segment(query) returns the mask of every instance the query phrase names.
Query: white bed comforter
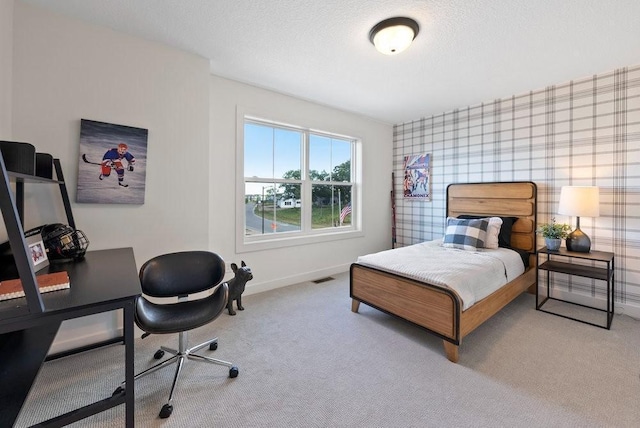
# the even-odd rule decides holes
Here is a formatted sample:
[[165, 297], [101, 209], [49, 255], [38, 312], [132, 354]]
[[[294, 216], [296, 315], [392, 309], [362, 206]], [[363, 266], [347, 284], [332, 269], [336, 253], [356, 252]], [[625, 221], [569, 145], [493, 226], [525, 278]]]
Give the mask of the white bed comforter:
[[515, 278], [524, 272], [524, 267], [521, 257], [517, 252], [503, 248], [472, 251], [442, 247], [442, 239], [435, 240], [358, 257], [357, 263], [425, 282], [453, 289], [461, 297], [463, 304], [463, 311]]

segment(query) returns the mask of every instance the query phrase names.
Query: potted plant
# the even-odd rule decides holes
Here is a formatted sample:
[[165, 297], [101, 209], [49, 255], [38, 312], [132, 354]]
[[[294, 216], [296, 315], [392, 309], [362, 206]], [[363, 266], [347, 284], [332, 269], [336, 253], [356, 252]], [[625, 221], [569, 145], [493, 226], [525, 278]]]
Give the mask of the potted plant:
[[536, 232], [544, 237], [546, 246], [548, 250], [556, 251], [560, 248], [561, 240], [566, 238], [571, 230], [570, 224], [562, 223], [556, 223], [555, 218], [552, 218], [550, 223], [542, 223], [536, 230]]

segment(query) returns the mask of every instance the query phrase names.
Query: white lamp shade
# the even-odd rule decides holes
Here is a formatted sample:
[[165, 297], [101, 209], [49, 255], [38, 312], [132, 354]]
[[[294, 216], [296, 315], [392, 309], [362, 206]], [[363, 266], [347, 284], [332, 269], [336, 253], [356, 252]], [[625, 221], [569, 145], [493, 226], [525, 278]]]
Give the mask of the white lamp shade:
[[599, 217], [599, 187], [595, 186], [563, 186], [561, 190], [558, 214], [580, 217]]
[[398, 25], [385, 28], [377, 32], [373, 39], [373, 43], [378, 51], [384, 54], [391, 55], [397, 54], [407, 49], [412, 42], [415, 36], [414, 31], [409, 27], [402, 25]]

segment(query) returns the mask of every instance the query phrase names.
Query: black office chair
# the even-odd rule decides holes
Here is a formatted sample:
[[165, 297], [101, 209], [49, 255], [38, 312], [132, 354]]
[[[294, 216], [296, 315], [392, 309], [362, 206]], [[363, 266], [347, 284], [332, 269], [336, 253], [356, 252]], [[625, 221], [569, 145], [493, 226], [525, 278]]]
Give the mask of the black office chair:
[[[228, 287], [226, 283], [220, 284], [225, 274], [225, 264], [222, 258], [215, 253], [203, 251], [187, 251], [160, 255], [148, 261], [141, 267], [139, 274], [143, 295], [159, 298], [178, 297], [178, 302], [158, 303], [150, 301], [143, 296], [137, 298], [135, 312], [135, 323], [145, 332], [143, 338], [150, 334], [163, 334], [178, 333], [178, 350], [162, 346], [153, 357], [160, 360], [166, 351], [173, 356], [137, 374], [134, 379], [138, 379], [176, 362], [176, 370], [168, 401], [162, 408], [159, 414], [160, 418], [166, 418], [171, 415], [173, 408], [173, 395], [183, 364], [187, 358], [222, 365], [229, 367], [229, 377], [234, 378], [239, 374], [238, 368], [231, 363], [194, 353], [208, 345], [210, 350], [217, 350], [217, 337], [187, 349], [187, 331], [203, 326], [211, 322], [221, 314], [227, 305]], [[188, 295], [216, 288], [211, 295], [195, 300], [189, 300]], [[113, 394], [122, 392], [124, 383]]]

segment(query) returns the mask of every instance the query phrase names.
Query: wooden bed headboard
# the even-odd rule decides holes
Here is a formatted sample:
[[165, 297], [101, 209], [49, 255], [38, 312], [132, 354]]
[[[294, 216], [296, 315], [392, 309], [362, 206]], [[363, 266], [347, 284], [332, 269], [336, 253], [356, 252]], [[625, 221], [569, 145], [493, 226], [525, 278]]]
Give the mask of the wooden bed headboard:
[[457, 183], [451, 184], [447, 187], [447, 216], [454, 217], [465, 214], [470, 215], [514, 217], [519, 217], [513, 225], [511, 243], [513, 247], [534, 253], [536, 248], [536, 238], [537, 188], [534, 182], [520, 182]]

